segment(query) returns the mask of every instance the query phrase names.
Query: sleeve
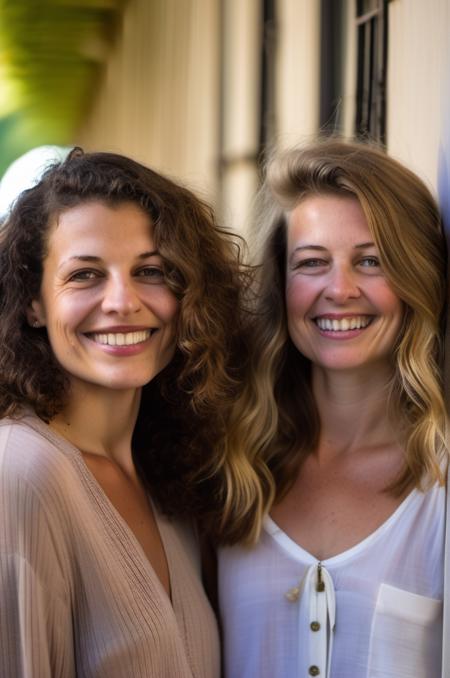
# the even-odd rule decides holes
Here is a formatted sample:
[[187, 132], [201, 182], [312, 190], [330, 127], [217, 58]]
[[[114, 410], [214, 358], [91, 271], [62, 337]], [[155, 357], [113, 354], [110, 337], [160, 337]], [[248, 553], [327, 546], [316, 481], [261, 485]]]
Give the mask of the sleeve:
[[10, 463], [4, 449], [0, 449], [0, 676], [19, 678], [70, 678], [75, 675], [73, 651], [70, 597], [61, 566], [65, 559], [59, 547], [62, 543], [56, 521], [54, 526], [48, 519], [39, 492], [17, 466], [17, 456], [13, 456], [14, 463]]

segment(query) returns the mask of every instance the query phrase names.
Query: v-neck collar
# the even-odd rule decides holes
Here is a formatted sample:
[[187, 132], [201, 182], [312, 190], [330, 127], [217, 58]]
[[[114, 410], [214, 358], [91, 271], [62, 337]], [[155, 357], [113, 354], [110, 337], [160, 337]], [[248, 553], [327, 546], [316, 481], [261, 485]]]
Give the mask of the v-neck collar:
[[[403, 500], [399, 505], [383, 523], [371, 533], [356, 544], [352, 546], [340, 553], [320, 561], [324, 565], [328, 567], [340, 564], [355, 557], [367, 548], [385, 532], [397, 521], [411, 503], [413, 503], [421, 497], [421, 493], [417, 489], [413, 489]], [[264, 529], [267, 534], [287, 552], [295, 559], [309, 564], [313, 564], [319, 562], [318, 558], [309, 552], [285, 533], [270, 516], [266, 516], [264, 523]]]
[[[161, 603], [168, 607], [177, 618], [175, 587], [177, 579], [173, 572], [174, 566], [172, 555], [171, 541], [172, 537], [157, 509], [150, 498], [155, 520], [164, 550], [168, 568], [171, 595], [170, 597], [161, 582], [133, 531], [115, 507], [87, 465], [80, 450], [69, 441], [53, 429], [28, 408], [23, 414], [21, 421], [39, 433], [47, 439], [76, 466], [80, 476], [102, 512], [111, 531], [118, 536], [119, 547], [124, 550], [125, 557], [134, 574], [134, 578], [139, 580], [143, 588], [148, 577], [154, 582], [161, 599]], [[135, 560], [140, 560], [137, 568]]]

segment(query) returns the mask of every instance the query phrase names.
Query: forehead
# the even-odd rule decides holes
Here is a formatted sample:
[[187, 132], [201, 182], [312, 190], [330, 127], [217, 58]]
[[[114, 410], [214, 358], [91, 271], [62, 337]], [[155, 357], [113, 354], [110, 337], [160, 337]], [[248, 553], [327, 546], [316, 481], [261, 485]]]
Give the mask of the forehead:
[[132, 202], [123, 202], [116, 204], [110, 204], [97, 200], [94, 201], [84, 202], [64, 210], [50, 220], [47, 236], [48, 249], [62, 246], [67, 247], [74, 246], [80, 241], [93, 244], [102, 241], [119, 244], [124, 247], [136, 239], [152, 240], [153, 229], [150, 217], [140, 206]]
[[287, 230], [288, 246], [299, 241], [307, 241], [313, 244], [323, 244], [358, 240], [366, 241], [373, 240], [364, 212], [357, 198], [352, 196], [328, 194], [310, 195], [304, 198], [288, 215], [288, 226]]

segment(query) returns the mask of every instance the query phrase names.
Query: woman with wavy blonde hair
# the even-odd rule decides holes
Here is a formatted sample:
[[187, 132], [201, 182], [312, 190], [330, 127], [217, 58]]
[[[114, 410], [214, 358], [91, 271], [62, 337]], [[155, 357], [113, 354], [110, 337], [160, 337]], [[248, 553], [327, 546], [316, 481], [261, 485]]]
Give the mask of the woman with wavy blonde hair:
[[267, 517], [261, 510], [254, 521], [256, 544], [222, 549], [219, 560], [219, 590], [224, 632], [226, 678], [282, 678], [297, 676], [427, 678], [440, 675], [441, 662], [446, 452], [445, 444], [446, 420], [441, 380], [443, 317], [446, 294], [446, 250], [438, 209], [428, 189], [416, 175], [378, 149], [368, 144], [329, 139], [276, 155], [268, 164], [255, 231], [260, 267], [252, 377], [240, 401], [232, 436], [248, 459], [267, 463], [276, 487], [274, 500], [266, 493]]
[[225, 435], [228, 408], [242, 390], [241, 360], [246, 351], [245, 334], [239, 322], [245, 289], [235, 239], [218, 227], [210, 209], [187, 189], [130, 159], [112, 153], [85, 153], [76, 148], [63, 162], [51, 166], [37, 184], [19, 196], [0, 232], [0, 672], [2, 676], [149, 678], [214, 678], [220, 674], [217, 623], [202, 586], [195, 522], [204, 531], [216, 532], [220, 517], [226, 515], [228, 529], [246, 533], [241, 520], [260, 492], [251, 473], [239, 476], [233, 466], [227, 467]]

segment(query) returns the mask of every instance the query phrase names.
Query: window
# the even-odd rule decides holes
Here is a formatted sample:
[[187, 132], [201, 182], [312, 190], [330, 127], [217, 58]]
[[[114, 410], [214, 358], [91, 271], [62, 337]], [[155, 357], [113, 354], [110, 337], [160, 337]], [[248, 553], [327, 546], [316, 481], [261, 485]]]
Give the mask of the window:
[[343, 123], [343, 112], [342, 108], [344, 87], [345, 49], [345, 16], [347, 4], [345, 0], [321, 0], [320, 41], [320, 97], [319, 122], [321, 131], [327, 133], [342, 131]]
[[386, 78], [387, 74], [388, 0], [357, 0], [356, 8], [357, 12], [356, 22], [357, 32], [357, 85], [355, 130], [356, 136], [364, 138], [368, 137], [386, 144]]

